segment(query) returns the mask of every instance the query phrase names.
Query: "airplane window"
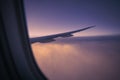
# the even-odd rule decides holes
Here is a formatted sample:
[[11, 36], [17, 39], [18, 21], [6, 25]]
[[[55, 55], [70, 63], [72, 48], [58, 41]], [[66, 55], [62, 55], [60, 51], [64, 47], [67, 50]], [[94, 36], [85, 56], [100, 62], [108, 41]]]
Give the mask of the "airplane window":
[[120, 68], [120, 62], [119, 64], [120, 56], [120, 25], [119, 21], [120, 15], [120, 6], [116, 0], [109, 1], [103, 0], [89, 1], [91, 0], [26, 0], [24, 1], [25, 5], [25, 9], [29, 34], [30, 42], [31, 46], [36, 62], [42, 71], [48, 79], [53, 80], [118, 80], [120, 79], [119, 75], [120, 71], [119, 66]]

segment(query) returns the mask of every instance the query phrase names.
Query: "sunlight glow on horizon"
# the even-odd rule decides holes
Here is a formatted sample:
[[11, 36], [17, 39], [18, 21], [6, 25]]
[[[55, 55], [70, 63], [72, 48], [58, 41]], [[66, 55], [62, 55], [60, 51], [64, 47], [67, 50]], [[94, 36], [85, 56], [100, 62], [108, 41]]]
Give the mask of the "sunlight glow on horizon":
[[[60, 29], [62, 30], [58, 29], [41, 29], [37, 28], [39, 29], [34, 28], [36, 29], [33, 28], [31, 29], [29, 29], [29, 36], [30, 38], [35, 37], [39, 37], [51, 35], [62, 33], [70, 31], [76, 30], [78, 29], [71, 29], [67, 30], [67, 29], [64, 30]], [[83, 31], [72, 34], [76, 37], [83, 36], [87, 36], [85, 37], [90, 36], [97, 36], [110, 35], [117, 35], [117, 33], [112, 33], [109, 31], [102, 31], [102, 32], [96, 29], [97, 28], [98, 28], [100, 27], [97, 27], [93, 28]], [[81, 27], [80, 29], [82, 29]], [[85, 27], [84, 26], [84, 28], [85, 28]], [[118, 32], [118, 34], [119, 34], [119, 33]]]

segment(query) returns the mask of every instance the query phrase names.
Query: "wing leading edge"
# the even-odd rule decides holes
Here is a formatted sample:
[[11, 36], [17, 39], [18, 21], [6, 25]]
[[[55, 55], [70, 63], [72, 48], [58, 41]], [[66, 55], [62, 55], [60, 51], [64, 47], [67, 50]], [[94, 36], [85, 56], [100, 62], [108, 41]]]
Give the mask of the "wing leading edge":
[[73, 33], [75, 33], [86, 30], [90, 28], [94, 27], [96, 26], [88, 26], [90, 27], [83, 28], [81, 29], [68, 32], [61, 33], [52, 35], [44, 36], [40, 37], [30, 38], [30, 43], [41, 42], [41, 43], [45, 43], [55, 41], [55, 38], [61, 37], [66, 38], [64, 37], [69, 37], [73, 36]]

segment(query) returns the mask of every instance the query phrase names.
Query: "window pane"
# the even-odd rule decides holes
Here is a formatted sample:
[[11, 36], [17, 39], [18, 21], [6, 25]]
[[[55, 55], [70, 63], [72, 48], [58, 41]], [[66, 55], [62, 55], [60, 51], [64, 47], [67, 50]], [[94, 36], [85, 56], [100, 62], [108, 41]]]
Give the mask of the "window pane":
[[[33, 38], [40, 37], [37, 42], [31, 44], [34, 56], [38, 65], [44, 74], [51, 80], [113, 80], [117, 79], [118, 80], [120, 79], [119, 75], [120, 71], [119, 66], [120, 68], [120, 62], [119, 64], [120, 57], [120, 53], [119, 55], [120, 49], [120, 25], [119, 21], [120, 15], [120, 5], [115, 1], [109, 1], [109, 4], [108, 2], [103, 0], [95, 1], [83, 0], [85, 1], [79, 0], [25, 0], [25, 7], [28, 26], [29, 35], [30, 39]], [[60, 37], [58, 38], [55, 37], [55, 42], [53, 37], [47, 35], [52, 35], [81, 29], [87, 27], [91, 26], [96, 25], [96, 27], [74, 34], [73, 33], [74, 37], [71, 37], [71, 34]], [[43, 37], [43, 36], [47, 36], [48, 37]]]

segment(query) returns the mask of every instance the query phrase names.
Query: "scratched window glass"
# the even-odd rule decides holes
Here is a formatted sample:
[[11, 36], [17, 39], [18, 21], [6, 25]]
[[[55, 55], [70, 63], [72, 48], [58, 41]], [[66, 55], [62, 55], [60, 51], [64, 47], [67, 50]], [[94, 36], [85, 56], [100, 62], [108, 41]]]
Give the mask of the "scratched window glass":
[[93, 1], [87, 0], [25, 0], [24, 2], [27, 24], [28, 28], [31, 47], [32, 50], [37, 64], [44, 74], [49, 80], [120, 80], [120, 76], [119, 75], [120, 71], [119, 67], [120, 67], [120, 23], [120, 6], [118, 1], [116, 0], [109, 0], [111, 1], [103, 0], [91, 0]]

